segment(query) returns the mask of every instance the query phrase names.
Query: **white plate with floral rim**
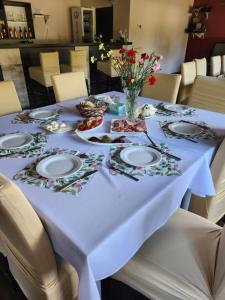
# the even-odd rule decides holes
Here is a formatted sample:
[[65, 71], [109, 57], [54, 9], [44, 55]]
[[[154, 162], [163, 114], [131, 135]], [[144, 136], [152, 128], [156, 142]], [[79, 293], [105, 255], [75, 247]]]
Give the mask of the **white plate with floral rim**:
[[50, 179], [56, 179], [68, 177], [74, 174], [79, 170], [81, 169], [82, 165], [82, 161], [78, 156], [66, 154], [55, 154], [57, 155], [52, 155], [47, 157], [43, 159], [37, 164], [36, 169], [37, 173], [43, 177]]
[[16, 133], [14, 134], [7, 134], [1, 137], [0, 138], [0, 149], [4, 150], [8, 150], [19, 149], [29, 145], [33, 142], [34, 139], [32, 135], [27, 133]]
[[166, 110], [177, 113], [184, 113], [190, 110], [190, 107], [186, 106], [187, 105], [177, 104], [164, 104], [163, 106]]
[[120, 156], [121, 160], [130, 165], [137, 167], [146, 167], [154, 165], [160, 162], [160, 161], [162, 157], [161, 153], [155, 149], [147, 147], [148, 146], [131, 146], [124, 149], [120, 152]]
[[33, 110], [33, 111], [29, 113], [29, 117], [33, 119], [42, 120], [47, 120], [47, 119], [55, 117], [57, 115], [57, 111], [53, 111], [45, 109], [40, 109], [36, 110]]
[[168, 125], [168, 129], [173, 132], [177, 134], [179, 134], [189, 136], [194, 136], [199, 134], [202, 133], [203, 129], [199, 126], [196, 124], [189, 123], [180, 121], [176, 122], [174, 122]]

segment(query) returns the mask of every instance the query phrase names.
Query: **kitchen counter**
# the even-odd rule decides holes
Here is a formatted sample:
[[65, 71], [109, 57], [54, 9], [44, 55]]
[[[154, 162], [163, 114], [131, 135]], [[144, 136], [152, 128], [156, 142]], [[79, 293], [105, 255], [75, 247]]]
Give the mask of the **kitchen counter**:
[[[0, 40], [0, 49], [17, 48], [45, 48], [68, 47], [81, 47], [86, 46], [90, 47], [99, 45], [99, 43], [77, 43], [58, 41], [33, 41], [35, 42], [29, 41], [21, 41], [21, 42], [14, 40]], [[121, 42], [117, 42], [113, 43], [104, 43], [114, 48], [117, 47], [121, 47], [123, 43]], [[133, 43], [128, 42], [129, 45]]]

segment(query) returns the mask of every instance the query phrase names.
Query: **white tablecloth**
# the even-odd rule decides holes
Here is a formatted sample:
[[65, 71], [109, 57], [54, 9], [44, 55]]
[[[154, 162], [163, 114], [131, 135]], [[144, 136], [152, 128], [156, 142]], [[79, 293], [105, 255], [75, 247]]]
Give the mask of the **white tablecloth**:
[[[188, 188], [197, 195], [214, 195], [214, 189], [209, 166], [217, 145], [215, 141], [200, 141], [198, 145], [186, 140], [170, 139], [166, 138], [159, 126], [159, 120], [171, 120], [182, 119], [178, 117], [171, 117], [155, 116], [147, 120], [149, 133], [155, 142], [166, 142], [173, 154], [183, 158], [179, 165], [183, 172], [182, 176], [165, 176], [141, 177], [139, 182], [135, 182], [122, 175], [114, 176], [110, 175], [105, 162], [108, 158], [109, 146], [94, 146], [84, 142], [70, 133], [50, 135], [46, 148], [53, 147], [61, 147], [88, 152], [104, 154], [105, 160], [103, 165], [93, 178], [84, 188], [78, 196], [74, 196], [62, 193], [56, 193], [46, 189], [36, 187], [16, 180], [16, 184], [21, 188], [44, 223], [54, 246], [55, 251], [72, 264], [78, 271], [80, 280], [79, 291], [79, 300], [95, 300], [100, 298], [96, 282], [111, 275], [121, 268], [135, 253], [147, 238], [166, 222], [169, 218], [180, 205], [183, 196]], [[185, 119], [203, 121], [207, 122], [220, 136], [225, 136], [225, 115], [201, 110], [197, 110], [197, 116]], [[13, 132], [18, 130], [22, 132], [35, 132], [43, 130], [36, 124], [10, 124], [15, 115], [0, 117], [0, 133]], [[10, 178], [34, 159], [8, 159], [0, 159], [0, 171]], [[61, 120], [76, 120], [81, 118], [73, 108], [70, 113], [65, 111], [61, 116]], [[110, 120], [116, 116], [106, 114], [104, 125], [97, 131], [102, 132], [109, 132]], [[61, 104], [72, 108], [78, 100], [74, 100]], [[149, 143], [144, 134], [140, 137], [139, 142]], [[140, 98], [139, 103], [149, 102], [149, 99]], [[154, 105], [158, 101], [151, 101]], [[124, 94], [118, 93], [122, 98]]]

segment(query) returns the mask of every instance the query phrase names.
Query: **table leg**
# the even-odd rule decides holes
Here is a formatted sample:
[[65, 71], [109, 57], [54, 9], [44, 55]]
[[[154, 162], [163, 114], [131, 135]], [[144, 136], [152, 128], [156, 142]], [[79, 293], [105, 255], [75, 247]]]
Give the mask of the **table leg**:
[[190, 193], [192, 192], [188, 189], [185, 194], [182, 200], [180, 207], [183, 209], [188, 210], [191, 198], [192, 193]]

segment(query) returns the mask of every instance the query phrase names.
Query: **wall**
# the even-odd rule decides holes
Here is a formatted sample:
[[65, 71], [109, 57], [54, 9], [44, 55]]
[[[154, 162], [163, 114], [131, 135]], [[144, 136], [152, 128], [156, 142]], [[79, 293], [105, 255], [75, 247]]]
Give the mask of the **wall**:
[[90, 8], [91, 7], [108, 7], [112, 6], [112, 1], [108, 0], [81, 0], [81, 6], [84, 7]]
[[[119, 37], [119, 30], [125, 31], [124, 30], [126, 29], [129, 33], [129, 29], [130, 9], [130, 0], [114, 0], [113, 3], [113, 37], [114, 39], [118, 39]], [[136, 0], [137, 4], [139, 1], [140, 0]]]
[[208, 57], [210, 56], [214, 46], [216, 42], [225, 42], [225, 0], [223, 5], [221, 0], [215, 0], [211, 1], [207, 0], [195, 0], [194, 6], [198, 6], [211, 5], [213, 10], [209, 13], [209, 17], [206, 24], [206, 31], [204, 39], [199, 39], [195, 37], [193, 38], [191, 34], [189, 36], [187, 49], [186, 56], [186, 61], [189, 61], [195, 58]]
[[180, 64], [184, 61], [186, 49], [188, 35], [184, 33], [186, 27], [188, 22], [188, 14], [189, 6], [193, 5], [193, 0], [130, 0], [130, 9], [129, 32], [129, 39], [134, 43], [134, 47], [140, 47], [148, 51], [155, 51], [159, 54], [163, 55], [162, 66], [162, 72], [176, 72], [180, 69]]
[[[71, 41], [71, 26], [70, 7], [75, 6], [80, 6], [80, 0], [32, 0], [30, 1], [26, 1], [31, 3], [33, 13], [38, 11], [39, 8], [42, 13], [49, 14], [50, 18], [46, 26], [45, 27], [44, 19], [39, 17], [34, 17], [34, 23], [36, 38], [38, 40], [43, 40], [45, 39], [50, 40], [67, 41]], [[24, 2], [24, 0], [16, 0], [20, 2]]]

